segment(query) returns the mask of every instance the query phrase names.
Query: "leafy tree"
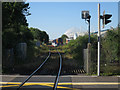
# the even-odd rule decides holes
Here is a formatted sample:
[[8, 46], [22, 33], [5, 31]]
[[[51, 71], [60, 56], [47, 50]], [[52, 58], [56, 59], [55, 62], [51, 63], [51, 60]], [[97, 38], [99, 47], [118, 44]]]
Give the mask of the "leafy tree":
[[[3, 22], [2, 27], [2, 36], [3, 46], [6, 48], [14, 48], [17, 43], [22, 42], [28, 41], [32, 38], [32, 34], [30, 37], [30, 32], [28, 31], [26, 26], [28, 25], [26, 18], [27, 15], [30, 15], [28, 8], [29, 10], [30, 6], [29, 8], [29, 3], [21, 2], [3, 2], [2, 5], [2, 24]], [[29, 40], [24, 40], [27, 39]], [[29, 32], [29, 36], [28, 34]]]
[[63, 39], [63, 44], [66, 44], [66, 38], [68, 38], [68, 36], [64, 34], [60, 37]]
[[47, 43], [49, 42], [49, 38], [48, 34], [44, 31], [42, 31], [36, 28], [31, 28], [33, 27], [29, 28], [29, 29], [33, 35], [35, 37], [33, 38], [42, 42]]
[[38, 40], [42, 39], [40, 38], [41, 36], [41, 31], [39, 29], [35, 28], [31, 28], [33, 27], [29, 28], [29, 29], [32, 33], [34, 37], [34, 39]]
[[44, 43], [48, 43], [49, 42], [49, 38], [48, 34], [44, 31], [42, 31], [42, 40]]
[[106, 35], [102, 40], [102, 44], [103, 50], [102, 48], [103, 53], [107, 56], [104, 57], [107, 62], [116, 61], [120, 60], [118, 58], [118, 53], [119, 43], [118, 45], [120, 36], [118, 34], [118, 30], [113, 31], [111, 30], [107, 32]]
[[18, 39], [20, 42], [24, 42], [29, 43], [30, 39], [32, 41], [34, 39], [33, 35], [30, 31], [27, 26], [25, 27], [26, 26], [21, 26], [20, 29], [20, 31], [18, 35]]
[[13, 30], [13, 28], [9, 28], [8, 30], [7, 28], [2, 37], [2, 46], [6, 48], [12, 48], [16, 46], [14, 45], [16, 45], [18, 41], [17, 38], [17, 34], [11, 30]]
[[19, 27], [17, 26], [23, 25], [27, 26], [28, 24], [25, 16], [31, 15], [30, 14], [28, 9], [31, 7], [29, 7], [29, 3], [21, 2], [3, 2], [2, 5], [2, 16], [3, 30], [5, 29], [3, 28], [9, 28], [10, 27], [18, 29]]
[[120, 62], [120, 26], [118, 29], [118, 37], [119, 35], [118, 41], [118, 45], [119, 43], [118, 48], [118, 54], [117, 54], [119, 62]]

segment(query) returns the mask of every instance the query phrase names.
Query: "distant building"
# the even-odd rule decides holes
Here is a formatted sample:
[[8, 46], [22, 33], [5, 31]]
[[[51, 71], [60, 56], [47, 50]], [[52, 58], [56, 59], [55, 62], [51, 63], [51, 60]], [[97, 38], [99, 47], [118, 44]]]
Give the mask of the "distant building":
[[73, 37], [69, 37], [70, 40], [73, 40], [75, 38]]
[[75, 40], [78, 36], [77, 32], [76, 34], [75, 32], [74, 36], [70, 36], [69, 38], [66, 38], [66, 44], [68, 44], [71, 40]]
[[69, 43], [71, 39], [66, 38], [66, 44], [68, 44]]
[[[103, 37], [109, 29], [105, 30], [101, 30], [101, 36]], [[97, 35], [98, 33], [98, 31], [90, 33], [93, 34]]]
[[74, 36], [74, 40], [78, 37], [77, 33], [75, 33]]
[[69, 39], [75, 39], [79, 36], [83, 36], [87, 33], [85, 29], [83, 28], [79, 28], [81, 29], [77, 28], [73, 27], [73, 28], [68, 29], [64, 34], [68, 36]]

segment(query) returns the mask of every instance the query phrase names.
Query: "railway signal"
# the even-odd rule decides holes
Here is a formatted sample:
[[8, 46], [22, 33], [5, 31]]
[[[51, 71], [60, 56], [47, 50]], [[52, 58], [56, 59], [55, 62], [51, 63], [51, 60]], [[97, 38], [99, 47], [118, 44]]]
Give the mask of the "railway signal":
[[90, 47], [91, 49], [90, 38], [90, 22], [91, 14], [90, 16], [89, 11], [82, 11], [82, 19], [85, 19], [85, 23], [87, 20], [88, 28], [88, 35], [89, 35], [87, 47], [87, 52], [88, 52], [87, 56], [87, 65], [86, 69], [87, 67], [86, 73], [89, 74], [90, 72], [90, 68], [89, 70], [90, 64], [91, 63], [88, 63], [90, 60], [91, 62], [91, 51]]
[[82, 19], [87, 19], [89, 15], [89, 11], [82, 11]]
[[110, 14], [105, 14], [105, 10], [104, 9], [103, 16], [101, 16], [102, 21], [103, 25], [103, 29], [105, 26], [105, 25], [111, 22], [111, 20], [108, 20], [113, 16]]
[[105, 10], [104, 9], [103, 15], [104, 16], [100, 15], [100, 3], [98, 3], [98, 64], [97, 73], [99, 77], [100, 75], [100, 48], [101, 46], [100, 42], [101, 32], [100, 23], [100, 19], [102, 19], [103, 28], [106, 27], [104, 26], [112, 21], [110, 20], [109, 19], [113, 16], [110, 14], [105, 14]]
[[90, 43], [90, 20], [91, 16], [89, 15], [89, 11], [82, 11], [82, 19], [86, 19], [84, 20], [88, 22], [88, 28], [89, 36], [88, 43]]

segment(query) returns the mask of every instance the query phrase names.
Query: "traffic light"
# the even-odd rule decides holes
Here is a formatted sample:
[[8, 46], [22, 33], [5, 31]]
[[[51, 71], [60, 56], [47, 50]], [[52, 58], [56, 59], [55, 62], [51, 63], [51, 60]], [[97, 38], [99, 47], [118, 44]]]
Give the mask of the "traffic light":
[[105, 14], [103, 17], [105, 25], [111, 22], [112, 21], [107, 19], [111, 18], [112, 15], [108, 14]]
[[103, 13], [103, 16], [100, 17], [102, 17], [103, 27], [103, 29], [105, 25], [111, 22], [111, 20], [108, 20], [113, 16], [110, 14], [105, 14], [105, 10]]

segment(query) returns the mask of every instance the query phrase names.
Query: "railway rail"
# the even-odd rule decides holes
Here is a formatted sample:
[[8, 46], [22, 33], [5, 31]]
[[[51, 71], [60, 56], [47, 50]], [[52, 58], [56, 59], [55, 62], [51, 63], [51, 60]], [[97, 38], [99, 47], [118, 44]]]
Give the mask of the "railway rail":
[[58, 73], [56, 78], [55, 81], [53, 90], [56, 90], [57, 88], [58, 83], [60, 74], [61, 73], [62, 63], [62, 57], [59, 52], [58, 53], [60, 57], [60, 64]]
[[[21, 90], [19, 89], [22, 88], [25, 83], [28, 82], [29, 79], [32, 78], [33, 74], [34, 76], [35, 74], [38, 70], [40, 70], [41, 67], [47, 62], [51, 55], [51, 52], [49, 50], [49, 54], [42, 64], [28, 76], [27, 79], [26, 79], [21, 83], [17, 89], [17, 90]], [[61, 75], [62, 63], [62, 58], [61, 54], [57, 51], [57, 53], [58, 53], [60, 58], [59, 61], [60, 62], [59, 66], [59, 70], [56, 76], [54, 84], [53, 90], [57, 90], [57, 86], [59, 81], [60, 73]]]

